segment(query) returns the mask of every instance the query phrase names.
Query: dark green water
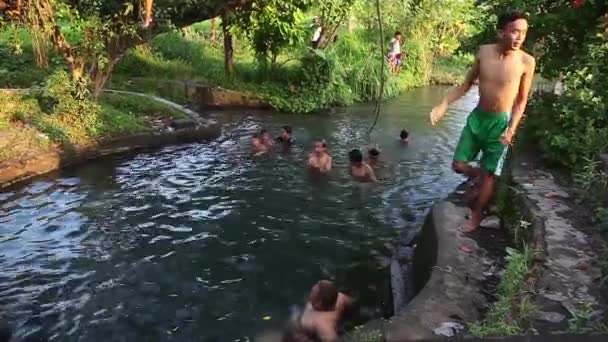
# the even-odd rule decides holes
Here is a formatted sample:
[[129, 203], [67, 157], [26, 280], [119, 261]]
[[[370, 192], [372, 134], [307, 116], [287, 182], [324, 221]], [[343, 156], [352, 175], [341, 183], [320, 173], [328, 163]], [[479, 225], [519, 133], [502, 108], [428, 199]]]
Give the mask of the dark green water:
[[[452, 152], [467, 111], [474, 107], [475, 94], [467, 98], [436, 128], [431, 128], [426, 115], [445, 89], [427, 88], [413, 91], [385, 104], [372, 140], [383, 150], [384, 164], [378, 172], [380, 183], [370, 187], [354, 184], [347, 175], [346, 153], [353, 147], [365, 147], [372, 106], [351, 107], [333, 115], [295, 116], [276, 114], [247, 114], [239, 111], [211, 114], [224, 125], [224, 136], [219, 142], [177, 146], [132, 156], [100, 161], [44, 178], [0, 194], [0, 311], [5, 311], [20, 335], [42, 335], [54, 341], [248, 341], [264, 330], [281, 326], [291, 304], [301, 304], [313, 283], [322, 278], [335, 279], [341, 289], [359, 300], [358, 312], [345, 327], [390, 313], [388, 261], [394, 241], [417, 230], [433, 202], [451, 191], [461, 179], [450, 172]], [[263, 126], [277, 134], [282, 124], [294, 125], [297, 144], [288, 152], [278, 151], [269, 156], [252, 158], [249, 149], [249, 135]], [[329, 180], [310, 177], [303, 166], [312, 139], [319, 136], [327, 139], [335, 168]], [[401, 146], [396, 139], [402, 126], [412, 134], [410, 146]]]

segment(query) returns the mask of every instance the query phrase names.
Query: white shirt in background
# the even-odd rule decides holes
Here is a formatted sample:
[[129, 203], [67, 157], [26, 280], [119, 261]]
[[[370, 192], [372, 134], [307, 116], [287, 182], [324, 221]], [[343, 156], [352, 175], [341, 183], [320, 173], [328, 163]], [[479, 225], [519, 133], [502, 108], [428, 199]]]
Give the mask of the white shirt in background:
[[319, 40], [322, 32], [322, 28], [319, 24], [318, 26], [316, 26], [313, 32], [313, 34], [312, 41], [314, 42]]
[[391, 53], [396, 55], [401, 53], [400, 42], [397, 38], [392, 38], [390, 44], [391, 42], [392, 50], [391, 48]]

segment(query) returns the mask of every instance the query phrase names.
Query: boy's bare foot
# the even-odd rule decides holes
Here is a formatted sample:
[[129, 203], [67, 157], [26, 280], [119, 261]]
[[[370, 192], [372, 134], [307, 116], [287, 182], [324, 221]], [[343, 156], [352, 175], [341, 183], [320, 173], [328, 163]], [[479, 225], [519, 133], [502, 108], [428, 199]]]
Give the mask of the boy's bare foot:
[[465, 245], [461, 246], [459, 248], [460, 252], [461, 251], [468, 254], [472, 253], [474, 250], [472, 248]]
[[152, 22], [152, 19], [150, 18], [145, 18], [143, 23], [142, 24], [142, 28], [146, 29], [149, 28]]
[[459, 231], [463, 233], [470, 233], [476, 231], [479, 227], [482, 220], [481, 213], [480, 213], [476, 211], [472, 211], [470, 214], [468, 219], [459, 227]]

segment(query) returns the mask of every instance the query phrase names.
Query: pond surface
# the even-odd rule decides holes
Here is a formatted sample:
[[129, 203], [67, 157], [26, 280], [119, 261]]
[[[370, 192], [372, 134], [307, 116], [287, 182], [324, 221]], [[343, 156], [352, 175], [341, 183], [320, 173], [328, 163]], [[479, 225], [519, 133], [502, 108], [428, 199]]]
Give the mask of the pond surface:
[[[436, 129], [429, 126], [427, 113], [446, 89], [432, 87], [411, 91], [383, 105], [380, 120], [370, 140], [382, 149], [384, 163], [377, 172], [380, 182], [372, 187], [354, 184], [347, 175], [347, 151], [368, 146], [366, 132], [372, 120], [372, 105], [355, 106], [330, 115], [295, 116], [276, 114], [249, 114], [238, 111], [210, 114], [223, 124], [224, 136], [214, 143], [174, 146], [151, 152], [100, 161], [43, 178], [0, 194], [0, 311], [5, 311], [21, 336], [41, 335], [54, 341], [248, 341], [266, 329], [282, 325], [290, 305], [303, 303], [312, 284], [322, 278], [335, 279], [340, 288], [359, 300], [358, 312], [346, 326], [362, 323], [366, 319], [390, 314], [391, 301], [387, 263], [395, 240], [415, 233], [434, 201], [448, 194], [461, 179], [450, 171], [453, 150], [468, 111], [475, 107], [476, 93], [466, 97]], [[290, 151], [279, 151], [267, 156], [253, 158], [249, 150], [249, 135], [255, 130], [266, 126], [276, 135], [283, 124], [292, 124], [297, 143]], [[312, 178], [303, 166], [313, 138], [326, 137], [335, 165], [330, 179]], [[412, 132], [409, 146], [400, 145], [397, 139], [401, 127]]]

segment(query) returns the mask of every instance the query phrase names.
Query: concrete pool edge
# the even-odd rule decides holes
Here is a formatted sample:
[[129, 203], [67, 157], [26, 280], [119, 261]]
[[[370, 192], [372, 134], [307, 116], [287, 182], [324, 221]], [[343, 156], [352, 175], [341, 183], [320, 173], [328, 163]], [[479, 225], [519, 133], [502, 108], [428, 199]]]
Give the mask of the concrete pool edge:
[[[458, 233], [458, 227], [464, 220], [467, 208], [458, 204], [455, 194], [447, 199], [441, 200], [434, 205], [428, 215], [421, 230], [419, 241], [414, 253], [413, 264], [414, 283], [417, 294], [405, 307], [388, 320], [384, 321], [377, 320], [368, 323], [344, 337], [345, 341], [358, 341], [372, 336], [387, 341], [416, 341], [432, 339], [438, 337], [432, 332], [444, 322], [471, 322], [480, 318], [479, 308], [483, 307], [486, 300], [481, 290], [485, 267], [483, 263], [486, 251], [478, 246], [477, 241]], [[472, 249], [473, 253], [467, 253], [460, 250], [463, 245]]]
[[172, 132], [150, 132], [131, 135], [110, 140], [96, 145], [81, 149], [74, 153], [68, 153], [58, 150], [39, 154], [25, 160], [17, 160], [6, 163], [0, 167], [0, 190], [8, 187], [63, 168], [80, 164], [103, 157], [111, 155], [116, 155], [135, 151], [177, 144], [213, 140], [219, 137], [221, 133], [221, 127], [217, 122], [207, 119], [204, 123], [200, 123], [192, 128], [179, 129]]

